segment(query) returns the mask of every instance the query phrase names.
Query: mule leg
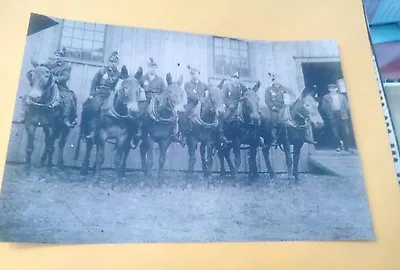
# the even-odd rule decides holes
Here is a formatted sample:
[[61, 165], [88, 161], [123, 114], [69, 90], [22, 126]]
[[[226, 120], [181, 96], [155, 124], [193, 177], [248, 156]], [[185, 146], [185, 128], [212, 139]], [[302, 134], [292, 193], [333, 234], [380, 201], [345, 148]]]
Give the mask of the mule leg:
[[294, 143], [293, 156], [293, 174], [295, 182], [297, 182], [299, 180], [298, 171], [298, 167], [300, 155], [301, 149], [303, 145], [303, 143], [296, 143], [295, 145]]
[[237, 177], [237, 169], [230, 156], [230, 153], [232, 149], [233, 148], [229, 147], [223, 150], [224, 157], [227, 162], [229, 168], [231, 173], [231, 179], [235, 181]]
[[141, 162], [141, 167], [143, 172], [145, 176], [147, 176], [149, 172], [147, 162], [148, 164], [147, 160], [148, 144], [148, 142], [146, 141], [142, 141], [141, 145], [140, 143], [140, 149], [139, 147], [140, 152]]
[[41, 165], [43, 165], [47, 158], [47, 168], [49, 172], [52, 170], [52, 166], [53, 166], [52, 162], [52, 158], [54, 153], [54, 137], [51, 130], [47, 127], [43, 127], [43, 131], [45, 136], [45, 151], [42, 156], [41, 161]]
[[150, 173], [153, 168], [154, 160], [154, 140], [149, 136], [147, 148], [147, 169]]
[[200, 146], [200, 153], [202, 168], [204, 176], [204, 177], [208, 177], [207, 172], [207, 164], [206, 149], [206, 145], [205, 143], [201, 143]]
[[206, 146], [207, 152], [207, 154], [205, 175], [208, 181], [208, 183], [209, 187], [212, 183], [211, 184], [211, 179], [210, 177], [212, 173], [213, 159], [213, 149], [214, 151], [213, 143], [207, 143], [207, 148]]
[[288, 174], [288, 178], [289, 180], [293, 179], [293, 162], [292, 157], [290, 151], [290, 145], [289, 143], [285, 141], [283, 145], [283, 148], [285, 156], [286, 163]]
[[101, 168], [104, 162], [105, 158], [105, 139], [103, 138], [99, 138], [98, 141], [96, 149], [95, 174], [95, 178], [100, 179], [100, 174]]
[[239, 141], [237, 140], [234, 145], [233, 148], [234, 157], [236, 170], [238, 170], [241, 164], [241, 158], [240, 147], [241, 145]]
[[227, 174], [225, 166], [225, 162], [224, 151], [223, 149], [219, 149], [217, 155], [218, 153], [218, 157], [220, 164], [220, 175], [221, 177], [226, 175]]
[[33, 125], [26, 125], [25, 127], [27, 134], [27, 139], [26, 154], [25, 165], [25, 169], [28, 170], [31, 168], [31, 157], [34, 150], [34, 140], [37, 127]]
[[130, 151], [130, 147], [129, 142], [123, 154], [122, 164], [121, 167], [121, 172], [120, 170], [121, 177], [125, 177], [126, 173], [127, 161]]
[[118, 178], [122, 176], [121, 172], [123, 159], [125, 155], [126, 148], [129, 147], [129, 142], [127, 136], [122, 136], [117, 140], [116, 145], [116, 152], [114, 162], [114, 164], [116, 172]]
[[48, 147], [49, 141], [48, 143], [49, 137], [49, 129], [46, 127], [42, 127], [42, 128], [44, 135], [45, 145], [44, 150], [40, 158], [40, 162], [39, 167], [44, 167], [46, 162], [48, 158]]
[[[194, 172], [194, 168], [196, 161], [196, 144], [195, 140], [188, 136], [187, 139], [187, 143], [189, 159], [188, 166], [188, 181], [193, 177]], [[190, 183], [186, 183], [188, 184]]]
[[275, 173], [270, 160], [270, 152], [271, 144], [267, 144], [262, 150], [264, 158], [268, 173], [269, 174], [271, 179], [273, 180], [276, 179], [276, 173]]
[[59, 141], [58, 142], [58, 156], [57, 167], [60, 169], [64, 169], [64, 160], [63, 156], [64, 150], [69, 132], [69, 130], [68, 128], [64, 128], [61, 132]]
[[89, 164], [91, 154], [93, 147], [93, 140], [86, 140], [86, 149], [85, 154], [81, 168], [81, 171], [80, 171], [82, 175], [86, 175], [88, 174]]
[[255, 145], [250, 145], [249, 158], [248, 160], [249, 164], [249, 175], [248, 179], [249, 181], [249, 185], [257, 176], [257, 167], [256, 160], [257, 150], [257, 146]]
[[159, 143], [159, 149], [160, 147], [159, 155], [159, 159], [158, 178], [158, 185], [160, 186], [162, 185], [164, 181], [163, 176], [164, 178], [164, 168], [167, 151], [169, 147], [171, 142], [170, 139], [166, 139], [168, 140], [161, 140]]

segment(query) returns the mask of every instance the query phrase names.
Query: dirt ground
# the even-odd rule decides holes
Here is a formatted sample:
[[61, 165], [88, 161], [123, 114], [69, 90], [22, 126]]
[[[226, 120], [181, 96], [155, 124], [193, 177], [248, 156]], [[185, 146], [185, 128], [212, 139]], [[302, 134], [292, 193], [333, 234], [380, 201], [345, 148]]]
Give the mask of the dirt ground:
[[301, 181], [296, 184], [289, 184], [284, 174], [272, 183], [264, 174], [251, 186], [233, 187], [230, 179], [213, 176], [216, 186], [208, 188], [205, 181], [199, 176], [192, 188], [185, 188], [184, 173], [166, 172], [166, 187], [155, 187], [151, 180], [146, 179], [137, 172], [129, 173], [126, 179], [112, 190], [111, 185], [112, 171], [103, 171], [101, 183], [96, 183], [91, 176], [81, 177], [79, 171], [71, 169], [65, 172], [56, 171], [52, 176], [47, 176], [42, 169], [35, 168], [29, 176], [25, 176], [22, 165], [7, 165], [5, 170], [0, 205], [0, 241], [51, 243], [110, 243], [155, 242], [222, 242], [309, 240], [374, 240], [369, 209], [362, 178], [346, 178], [306, 174], [301, 175]]

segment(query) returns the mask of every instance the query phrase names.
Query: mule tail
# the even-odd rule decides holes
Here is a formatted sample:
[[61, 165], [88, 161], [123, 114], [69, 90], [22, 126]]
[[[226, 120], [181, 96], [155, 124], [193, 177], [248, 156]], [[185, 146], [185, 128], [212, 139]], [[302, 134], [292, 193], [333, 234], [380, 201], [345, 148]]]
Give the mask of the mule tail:
[[80, 149], [81, 141], [83, 134], [82, 127], [80, 127], [80, 130], [78, 138], [76, 145], [75, 153], [74, 157], [74, 161], [78, 160]]

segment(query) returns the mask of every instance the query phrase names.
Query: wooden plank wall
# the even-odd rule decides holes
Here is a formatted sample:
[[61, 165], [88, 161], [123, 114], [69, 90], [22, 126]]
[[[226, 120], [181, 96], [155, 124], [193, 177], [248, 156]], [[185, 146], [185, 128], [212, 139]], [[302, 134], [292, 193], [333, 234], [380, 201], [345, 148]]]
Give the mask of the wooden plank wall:
[[[111, 51], [116, 50], [120, 53], [121, 62], [127, 65], [128, 70], [133, 74], [140, 65], [146, 70], [149, 57], [153, 57], [159, 66], [158, 72], [164, 79], [167, 72], [171, 72], [175, 78], [182, 74], [186, 83], [190, 78], [186, 65], [190, 64], [201, 70], [201, 78], [205, 83], [213, 76], [212, 51], [212, 37], [156, 30], [114, 26], [108, 26], [105, 50], [107, 58]], [[261, 80], [262, 87], [266, 87], [266, 75], [270, 70], [280, 74], [282, 83], [294, 89], [298, 89], [298, 80], [294, 56], [308, 57], [318, 55], [326, 55], [330, 52], [337, 53], [336, 44], [325, 43], [321, 46], [314, 43], [304, 43], [254, 42], [250, 48], [250, 63], [254, 80]], [[29, 60], [33, 58], [44, 62], [57, 48], [61, 30], [61, 24], [29, 37], [27, 39], [17, 96], [21, 96], [26, 92], [27, 86], [25, 74], [30, 67]], [[91, 80], [100, 65], [94, 65], [73, 63], [71, 78], [69, 85], [75, 92], [78, 98], [78, 113], [80, 114], [82, 104], [88, 96]], [[25, 157], [26, 136], [23, 127], [19, 125], [12, 125], [7, 161], [22, 162]], [[166, 169], [175, 170], [186, 170], [188, 163], [187, 149], [183, 149], [180, 145], [173, 144], [168, 152], [168, 158], [166, 162]], [[81, 166], [85, 145], [81, 144], [81, 153], [78, 161], [72, 160], [79, 131], [76, 127], [70, 134], [65, 151], [65, 164], [71, 166]], [[280, 149], [271, 150], [271, 158], [274, 168], [279, 172], [285, 172], [286, 168], [283, 154]], [[33, 157], [33, 161], [38, 161], [44, 145], [42, 132], [38, 131], [35, 143], [36, 148]], [[129, 168], [140, 169], [140, 157], [137, 149], [132, 151], [128, 160]], [[300, 171], [308, 171], [308, 157], [310, 150], [306, 144], [301, 152]], [[113, 167], [113, 145], [107, 145], [105, 167]], [[247, 171], [247, 151], [243, 149], [241, 171]], [[257, 164], [261, 171], [266, 170], [261, 151], [258, 156]], [[20, 111], [20, 98], [16, 99], [15, 118]], [[219, 162], [215, 156], [214, 169], [219, 171]], [[197, 156], [196, 169], [201, 169], [199, 155]], [[158, 164], [156, 159], [154, 163], [156, 169]], [[54, 41], [49, 43], [48, 39]], [[156, 149], [156, 158], [158, 153]]]

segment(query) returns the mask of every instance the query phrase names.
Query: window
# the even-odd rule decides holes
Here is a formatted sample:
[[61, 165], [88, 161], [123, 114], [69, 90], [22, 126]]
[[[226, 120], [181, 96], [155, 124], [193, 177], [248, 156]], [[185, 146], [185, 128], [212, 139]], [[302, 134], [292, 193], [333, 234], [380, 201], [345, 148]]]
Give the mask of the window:
[[239, 72], [241, 77], [250, 77], [250, 71], [248, 47], [248, 43], [244, 41], [235, 39], [226, 38], [214, 37], [214, 71], [216, 75], [225, 76], [229, 76], [235, 72]]
[[77, 22], [65, 20], [63, 26], [61, 37], [60, 48], [65, 46], [66, 50], [66, 57], [68, 58], [85, 61], [98, 62], [102, 62], [104, 57], [105, 29], [106, 28], [104, 24], [98, 24], [81, 22]]

